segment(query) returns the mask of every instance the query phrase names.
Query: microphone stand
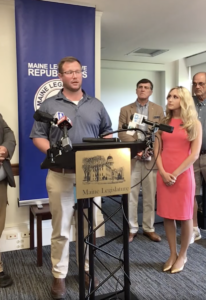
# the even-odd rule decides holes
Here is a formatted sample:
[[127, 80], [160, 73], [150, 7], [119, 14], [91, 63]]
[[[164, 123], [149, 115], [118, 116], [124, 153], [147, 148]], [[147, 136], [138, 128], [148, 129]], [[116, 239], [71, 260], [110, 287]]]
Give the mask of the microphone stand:
[[49, 137], [49, 139], [50, 149], [48, 149], [47, 154], [47, 156], [50, 160], [53, 165], [55, 162], [54, 157], [54, 153], [57, 147], [55, 146], [57, 145], [52, 145], [51, 138], [52, 125], [56, 124], [54, 122], [50, 122]]

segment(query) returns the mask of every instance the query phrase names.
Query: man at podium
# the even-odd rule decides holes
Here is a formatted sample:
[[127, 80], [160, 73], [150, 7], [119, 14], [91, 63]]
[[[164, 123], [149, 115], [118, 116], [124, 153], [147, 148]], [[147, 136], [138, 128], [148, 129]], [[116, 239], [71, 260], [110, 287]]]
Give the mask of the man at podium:
[[[64, 116], [68, 117], [70, 124], [68, 134], [71, 143], [82, 143], [82, 137], [88, 137], [97, 138], [101, 134], [112, 131], [110, 118], [102, 102], [97, 99], [86, 94], [82, 87], [82, 66], [79, 60], [74, 57], [65, 57], [58, 63], [58, 75], [63, 84], [63, 88], [58, 94], [47, 99], [41, 105], [40, 110], [50, 114], [57, 118]], [[69, 245], [70, 239], [69, 235], [74, 211], [74, 199], [73, 186], [75, 182], [75, 169], [49, 168], [46, 183], [49, 199], [50, 209], [52, 216], [52, 225], [51, 250], [52, 272], [54, 277], [51, 292], [53, 299], [60, 299], [65, 298], [66, 294], [65, 279], [68, 271], [69, 259]], [[41, 151], [46, 154], [51, 144], [55, 144], [62, 139], [62, 131], [56, 126], [51, 127], [48, 123], [42, 123], [35, 121], [30, 136], [33, 140], [34, 145]], [[89, 281], [89, 277], [85, 275], [85, 285], [88, 286]], [[85, 271], [89, 270], [88, 260], [86, 258]]]

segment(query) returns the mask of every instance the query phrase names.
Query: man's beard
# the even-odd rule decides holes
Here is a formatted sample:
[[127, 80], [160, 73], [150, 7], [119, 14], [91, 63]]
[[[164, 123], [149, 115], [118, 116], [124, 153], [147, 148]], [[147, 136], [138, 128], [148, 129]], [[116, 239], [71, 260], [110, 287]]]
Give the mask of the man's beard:
[[65, 88], [70, 91], [72, 92], [76, 92], [80, 90], [81, 90], [81, 86], [79, 83], [79, 86], [75, 88], [71, 87], [73, 86], [67, 85], [64, 84], [64, 88]]

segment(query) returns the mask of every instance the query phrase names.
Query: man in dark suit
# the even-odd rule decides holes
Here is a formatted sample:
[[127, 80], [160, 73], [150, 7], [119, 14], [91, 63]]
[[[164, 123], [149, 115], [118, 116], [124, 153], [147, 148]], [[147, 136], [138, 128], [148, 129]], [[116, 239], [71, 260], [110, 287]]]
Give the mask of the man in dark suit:
[[[0, 238], [5, 227], [6, 210], [7, 202], [8, 202], [7, 195], [7, 187], [8, 183], [11, 187], [15, 187], [15, 183], [10, 162], [10, 160], [14, 152], [16, 144], [15, 138], [13, 132], [6, 123], [3, 119], [2, 115], [0, 113]], [[0, 255], [0, 288], [8, 286], [12, 284], [12, 280], [10, 276], [4, 273], [3, 268], [3, 264], [1, 260], [1, 252]]]

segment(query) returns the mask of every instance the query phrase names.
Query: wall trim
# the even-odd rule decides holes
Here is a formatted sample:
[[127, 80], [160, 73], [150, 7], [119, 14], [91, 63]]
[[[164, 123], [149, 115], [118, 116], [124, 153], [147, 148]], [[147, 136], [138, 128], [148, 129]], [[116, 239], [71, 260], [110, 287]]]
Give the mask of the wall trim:
[[[1, 239], [1, 252], [13, 251], [18, 250], [25, 249], [29, 249], [30, 247], [30, 231], [29, 224], [27, 223], [23, 223], [13, 227], [9, 227], [5, 228], [2, 234]], [[52, 231], [51, 220], [47, 220], [42, 222], [42, 246], [51, 245], [51, 237]], [[75, 241], [75, 219], [73, 218], [72, 226], [71, 224], [70, 237], [70, 242]], [[105, 225], [103, 225], [97, 230], [96, 237], [101, 237], [105, 235]], [[34, 226], [34, 246], [37, 247], [37, 240], [36, 223], [36, 219], [35, 217]], [[103, 220], [99, 214], [99, 220], [97, 225], [101, 224], [102, 220]], [[7, 238], [11, 235], [15, 236], [15, 238], [11, 239]], [[26, 233], [26, 237], [22, 236]]]
[[102, 69], [106, 69], [131, 70], [129, 71], [134, 70], [160, 71], [165, 71], [165, 64], [160, 64], [144, 63], [128, 62], [120, 61], [102, 60], [101, 63], [101, 67]]
[[191, 67], [196, 65], [203, 64], [206, 62], [206, 52], [203, 52], [205, 53], [201, 53], [190, 57], [185, 58], [186, 65], [187, 67]]

